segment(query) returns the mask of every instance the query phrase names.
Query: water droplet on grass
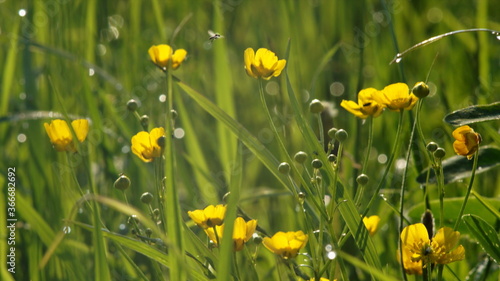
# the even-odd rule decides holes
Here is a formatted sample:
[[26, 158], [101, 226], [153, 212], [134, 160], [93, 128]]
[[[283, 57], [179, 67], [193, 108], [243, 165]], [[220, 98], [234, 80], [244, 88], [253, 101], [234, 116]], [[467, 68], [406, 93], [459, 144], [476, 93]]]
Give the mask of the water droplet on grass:
[[71, 227], [69, 226], [65, 226], [63, 227], [63, 231], [66, 235], [67, 234], [71, 233]]

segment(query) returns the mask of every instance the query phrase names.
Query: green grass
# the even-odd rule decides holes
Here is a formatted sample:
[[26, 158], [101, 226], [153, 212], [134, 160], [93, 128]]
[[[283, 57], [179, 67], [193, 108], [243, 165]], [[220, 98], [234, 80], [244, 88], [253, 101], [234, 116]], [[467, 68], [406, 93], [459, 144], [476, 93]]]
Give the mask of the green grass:
[[[195, 0], [185, 1], [4, 1], [0, 5], [0, 139], [2, 158], [0, 165], [0, 220], [7, 221], [7, 168], [16, 167], [16, 274], [11, 276], [4, 265], [0, 271], [1, 280], [209, 280], [288, 280], [295, 265], [285, 263], [259, 244], [249, 241], [242, 252], [232, 253], [230, 239], [223, 239], [221, 249], [208, 247], [206, 235], [187, 217], [187, 211], [221, 203], [229, 191], [228, 218], [234, 217], [239, 207], [267, 233], [302, 230], [309, 235], [309, 243], [295, 262], [306, 276], [343, 280], [383, 280], [383, 275], [398, 281], [402, 278], [398, 257], [399, 197], [403, 170], [395, 166], [405, 155], [416, 109], [404, 115], [401, 148], [381, 190], [387, 200], [376, 199], [368, 214], [381, 216], [381, 224], [375, 237], [368, 236], [359, 218], [386, 169], [377, 159], [390, 154], [398, 123], [398, 113], [387, 111], [373, 121], [374, 140], [367, 174], [370, 179], [359, 207], [353, 200], [368, 137], [368, 125], [339, 106], [342, 99], [357, 100], [358, 91], [371, 86], [380, 89], [392, 83], [405, 82], [410, 86], [427, 78], [432, 94], [423, 100], [420, 122], [426, 142], [433, 141], [446, 150], [445, 159], [454, 156], [452, 127], [442, 120], [446, 114], [470, 105], [497, 102], [500, 89], [500, 41], [486, 32], [456, 34], [406, 54], [401, 64], [389, 64], [396, 54], [430, 37], [455, 30], [481, 27], [500, 31], [500, 12], [492, 1], [457, 3], [450, 1], [296, 1]], [[149, 128], [166, 127], [169, 107], [158, 98], [168, 93], [178, 114], [174, 126], [184, 130], [184, 138], [168, 138], [169, 151], [162, 166], [143, 162], [130, 152], [130, 138], [143, 129], [135, 114], [127, 110], [126, 102], [133, 98], [140, 103], [138, 115], [149, 115]], [[278, 133], [274, 132], [259, 97], [259, 81], [245, 74], [243, 52], [247, 48], [268, 48], [287, 61], [287, 68], [279, 77], [263, 82], [265, 98]], [[91, 119], [90, 133], [77, 154], [54, 151], [42, 124], [56, 118], [63, 118], [66, 111], [71, 120], [78, 117]], [[500, 195], [500, 179], [495, 169], [476, 175], [473, 188], [480, 198], [471, 197], [464, 213], [480, 216], [495, 227]], [[482, 263], [484, 252], [464, 224], [460, 229], [467, 258], [444, 267], [444, 280], [462, 280]], [[416, 224], [424, 202], [423, 190], [415, 179], [430, 163], [426, 157], [419, 163], [412, 154], [405, 186], [404, 215]], [[173, 73], [169, 94], [166, 75], [151, 63], [147, 51], [150, 46], [165, 43], [188, 50], [188, 59]], [[350, 137], [345, 141], [339, 167], [330, 166], [318, 138], [320, 130], [333, 128], [345, 129]], [[159, 225], [150, 218], [148, 207], [139, 200], [144, 191], [155, 194], [152, 208], [158, 208], [157, 187], [160, 173], [167, 175], [164, 202], [166, 221]], [[445, 204], [458, 211], [470, 179], [446, 184]], [[499, 146], [498, 120], [470, 125], [482, 135], [483, 145]], [[318, 116], [309, 112], [309, 104], [314, 98], [333, 104], [333, 118], [322, 120], [326, 128], [318, 128]], [[140, 227], [153, 229], [152, 237], [163, 241], [149, 244], [133, 234], [127, 221], [132, 213], [140, 216]], [[124, 194], [112, 186], [122, 172], [131, 179], [131, 187]], [[437, 185], [427, 185], [436, 221], [439, 214]], [[0, 262], [6, 264], [8, 229], [1, 228]], [[324, 207], [320, 191], [335, 193], [334, 205]], [[337, 258], [329, 262], [323, 249], [327, 243], [336, 247]], [[299, 150], [309, 154], [303, 166], [292, 159]], [[489, 266], [488, 280], [498, 280], [498, 264]], [[287, 161], [292, 167], [289, 175], [278, 172], [278, 164]], [[208, 44], [208, 29], [225, 36]], [[310, 163], [315, 157], [323, 161], [323, 167], [315, 172]], [[446, 213], [445, 225], [453, 227], [457, 215]], [[340, 93], [332, 95], [333, 83], [343, 86]], [[321, 177], [321, 183], [310, 182], [314, 172]], [[307, 196], [302, 206], [296, 188]], [[82, 201], [81, 191], [95, 194]], [[19, 8], [28, 10], [25, 18], [18, 15]], [[411, 275], [408, 280], [423, 280]], [[72, 229], [64, 235], [64, 226]]]

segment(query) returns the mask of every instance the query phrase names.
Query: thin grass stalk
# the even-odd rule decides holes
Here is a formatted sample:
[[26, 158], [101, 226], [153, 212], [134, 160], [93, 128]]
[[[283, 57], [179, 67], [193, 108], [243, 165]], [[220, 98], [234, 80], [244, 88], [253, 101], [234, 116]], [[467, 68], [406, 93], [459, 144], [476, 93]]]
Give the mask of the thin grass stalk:
[[464, 212], [466, 205], [472, 189], [475, 176], [478, 165], [478, 161], [479, 149], [475, 152], [474, 157], [474, 159], [471, 177], [470, 180], [465, 197], [455, 224], [453, 229], [456, 231], [458, 228], [462, 220], [462, 216]]
[[404, 110], [400, 110], [400, 113], [395, 142], [393, 145], [393, 148], [387, 164], [383, 175], [379, 183], [365, 209], [362, 215], [364, 217], [366, 216], [369, 210], [378, 196], [381, 188], [385, 182], [387, 176], [391, 168], [394, 161], [396, 155], [400, 146], [400, 142], [401, 134], [403, 128]]

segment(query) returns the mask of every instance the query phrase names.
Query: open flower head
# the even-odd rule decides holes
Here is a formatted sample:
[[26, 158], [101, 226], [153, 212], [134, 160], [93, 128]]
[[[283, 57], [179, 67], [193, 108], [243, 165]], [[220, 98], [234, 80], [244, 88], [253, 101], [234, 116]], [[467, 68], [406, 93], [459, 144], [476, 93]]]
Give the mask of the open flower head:
[[422, 274], [422, 268], [430, 264], [446, 264], [464, 259], [465, 255], [465, 248], [461, 245], [457, 245], [460, 237], [460, 233], [448, 227], [441, 228], [432, 239], [430, 239], [426, 228], [422, 222], [405, 227], [402, 232], [401, 236], [403, 251], [403, 264], [407, 273], [412, 274]]
[[263, 48], [258, 49], [256, 53], [252, 48], [247, 48], [244, 53], [245, 68], [248, 75], [254, 78], [262, 78], [268, 81], [272, 76], [276, 77], [280, 75], [286, 64], [286, 60], [283, 59], [279, 60], [275, 53], [267, 49]]
[[306, 244], [308, 240], [308, 236], [301, 231], [295, 232], [278, 232], [273, 236], [271, 238], [267, 237], [263, 238], [263, 243], [266, 248], [275, 254], [279, 255], [285, 259], [288, 259], [296, 257], [298, 253]]
[[374, 98], [380, 92], [374, 88], [368, 88], [361, 90], [358, 94], [358, 103], [352, 101], [344, 100], [341, 102], [341, 106], [348, 111], [353, 114], [357, 117], [364, 119], [368, 118], [370, 116], [376, 117], [380, 115], [384, 109], [384, 105], [377, 102]]
[[[249, 241], [254, 233], [257, 225], [257, 220], [252, 220], [245, 222], [243, 218], [239, 217], [234, 221], [233, 233], [232, 240], [233, 238], [234, 251], [241, 251], [245, 243]], [[204, 229], [206, 233], [210, 239], [214, 244], [218, 245], [218, 241], [222, 239], [225, 224], [217, 225], [214, 227]]]
[[410, 91], [408, 85], [404, 83], [396, 83], [387, 86], [374, 97], [377, 101], [385, 106], [391, 110], [396, 111], [405, 109], [407, 110], [411, 110], [417, 101], [418, 99], [412, 92], [410, 95]]
[[363, 222], [368, 231], [371, 237], [372, 236], [376, 233], [376, 232], [378, 228], [378, 225], [380, 221], [380, 217], [375, 215], [372, 216], [363, 218]]
[[187, 54], [187, 51], [183, 49], [178, 49], [174, 51], [170, 46], [165, 44], [155, 45], [149, 48], [148, 52], [152, 61], [158, 66], [164, 70], [166, 70], [170, 68], [174, 70], [178, 68], [185, 59]]
[[202, 210], [188, 211], [189, 217], [199, 226], [204, 229], [210, 228], [218, 225], [218, 226], [222, 225], [225, 215], [226, 209], [225, 205], [220, 204], [218, 205], [210, 205], [206, 207], [206, 208]]
[[[51, 121], [51, 123], [43, 123], [50, 140], [54, 147], [58, 151], [62, 151], [77, 152], [73, 142], [73, 136], [66, 120], [56, 119]], [[71, 125], [79, 142], [83, 142], [88, 134], [89, 129], [89, 125], [88, 120], [84, 119], [79, 119], [72, 121]]]
[[457, 140], [453, 143], [453, 147], [455, 151], [458, 155], [466, 156], [470, 160], [478, 149], [479, 145], [481, 141], [481, 136], [477, 133], [469, 126], [465, 125], [458, 128], [453, 131], [452, 135]]
[[162, 149], [158, 142], [160, 138], [165, 136], [164, 128], [161, 127], [152, 129], [150, 133], [142, 131], [132, 137], [131, 142], [132, 143], [131, 148], [132, 152], [145, 162], [151, 162], [155, 158], [160, 157], [162, 153]]

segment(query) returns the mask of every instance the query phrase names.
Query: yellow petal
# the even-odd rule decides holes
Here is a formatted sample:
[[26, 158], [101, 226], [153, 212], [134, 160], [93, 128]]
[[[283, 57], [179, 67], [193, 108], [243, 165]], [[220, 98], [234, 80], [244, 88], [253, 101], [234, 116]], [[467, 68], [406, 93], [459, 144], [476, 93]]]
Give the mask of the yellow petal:
[[403, 246], [413, 252], [421, 252], [421, 246], [425, 245], [430, 244], [430, 239], [426, 227], [422, 223], [413, 224], [405, 227], [401, 233], [401, 238]]
[[446, 252], [448, 252], [452, 250], [458, 243], [460, 237], [460, 233], [458, 231], [454, 231], [452, 228], [446, 227], [444, 227], [438, 230], [438, 231], [432, 240], [432, 241], [437, 243], [441, 246], [444, 246]]
[[245, 242], [249, 241], [252, 237], [255, 232], [257, 225], [257, 220], [251, 220], [246, 223], [246, 233]]
[[341, 104], [340, 105], [345, 109], [356, 116], [357, 117], [365, 119], [369, 116], [367, 115], [366, 115], [361, 112], [361, 108], [358, 104], [353, 101], [346, 100], [342, 100]]
[[248, 75], [254, 78], [258, 78], [252, 71], [252, 64], [254, 63], [255, 59], [255, 53], [253, 49], [251, 48], [247, 48], [244, 53], [244, 55], [245, 69]]
[[209, 227], [207, 226], [206, 225], [206, 219], [205, 214], [203, 210], [197, 210], [193, 211], [188, 211], [188, 216], [198, 225], [203, 228]]
[[380, 221], [380, 217], [375, 215], [372, 216], [363, 218], [363, 222], [365, 226], [369, 232], [370, 235], [373, 236], [377, 230], [378, 229], [378, 225]]
[[142, 131], [132, 137], [131, 144], [132, 142], [131, 148], [132, 152], [145, 162], [151, 162], [153, 159], [152, 154], [152, 150], [153, 150], [151, 146], [149, 134], [146, 132]]
[[79, 142], [83, 142], [85, 140], [89, 130], [89, 124], [87, 119], [79, 119], [72, 121], [72, 126], [75, 133]]
[[172, 57], [172, 67], [173, 69], [177, 69], [185, 59], [187, 55], [187, 51], [183, 49], [177, 49], [174, 53]]
[[44, 126], [48, 136], [55, 149], [58, 151], [66, 151], [75, 152], [76, 150], [74, 147], [72, 135], [66, 120], [56, 119], [52, 120], [50, 124], [44, 123]]
[[169, 65], [169, 60], [171, 59], [172, 55], [172, 48], [168, 45], [164, 44], [160, 44], [162, 45], [152, 46], [148, 51], [152, 61], [157, 65], [163, 68], [167, 68]]

